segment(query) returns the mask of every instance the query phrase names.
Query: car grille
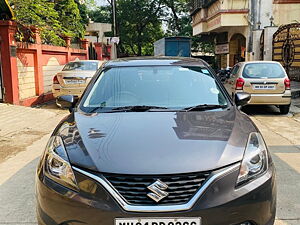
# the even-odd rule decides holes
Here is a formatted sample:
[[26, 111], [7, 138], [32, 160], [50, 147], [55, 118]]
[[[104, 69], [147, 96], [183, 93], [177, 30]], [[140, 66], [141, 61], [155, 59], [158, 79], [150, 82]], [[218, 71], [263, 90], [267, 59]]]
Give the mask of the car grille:
[[[104, 176], [111, 184], [130, 204], [137, 205], [173, 205], [184, 204], [188, 202], [194, 195], [206, 180], [210, 173], [208, 172], [206, 173], [194, 173], [175, 175], [160, 175], [156, 176], [144, 175], [125, 175], [107, 174], [103, 174]], [[168, 188], [164, 191], [168, 192], [168, 196], [164, 198], [157, 203], [146, 195], [151, 192], [147, 187], [157, 181], [158, 179], [168, 185]]]

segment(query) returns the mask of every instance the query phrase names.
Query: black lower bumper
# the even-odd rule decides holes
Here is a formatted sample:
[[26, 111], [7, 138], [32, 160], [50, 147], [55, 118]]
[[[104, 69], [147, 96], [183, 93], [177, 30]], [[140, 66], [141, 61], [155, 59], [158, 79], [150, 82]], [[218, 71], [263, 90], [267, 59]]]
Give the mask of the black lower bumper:
[[44, 176], [39, 176], [36, 184], [37, 192], [37, 215], [39, 224], [48, 225], [54, 225], [58, 224], [65, 225], [80, 225], [84, 224], [95, 225], [114, 225], [114, 218], [161, 217], [202, 217], [202, 225], [238, 225], [247, 221], [254, 225], [273, 225], [275, 217], [276, 207], [276, 189], [274, 168], [270, 167], [264, 175], [250, 183], [238, 188], [235, 187], [235, 182], [239, 171], [235, 171], [218, 180], [209, 186], [193, 207], [189, 211], [145, 213], [145, 212], [126, 212], [105, 189], [99, 184], [87, 177], [76, 172], [75, 175], [81, 190], [78, 194], [56, 183]]

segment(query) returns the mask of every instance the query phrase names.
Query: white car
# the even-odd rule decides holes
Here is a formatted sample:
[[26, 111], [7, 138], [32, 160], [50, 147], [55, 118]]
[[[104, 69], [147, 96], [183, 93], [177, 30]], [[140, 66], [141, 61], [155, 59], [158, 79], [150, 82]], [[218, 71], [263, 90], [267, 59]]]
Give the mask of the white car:
[[62, 70], [62, 71], [56, 74], [53, 79], [52, 92], [55, 98], [64, 95], [72, 95], [80, 97], [93, 76], [103, 63], [105, 61], [93, 60], [81, 60], [77, 61], [72, 61], [66, 64]]
[[231, 72], [231, 76], [229, 80], [229, 84], [231, 84], [231, 91], [233, 96], [237, 93], [242, 92], [246, 92], [251, 94], [251, 98], [248, 104], [257, 105], [276, 105], [280, 110], [281, 114], [288, 114], [291, 102], [291, 96], [290, 81], [284, 69], [280, 63], [272, 61], [252, 61], [250, 62], [242, 62], [235, 65]]

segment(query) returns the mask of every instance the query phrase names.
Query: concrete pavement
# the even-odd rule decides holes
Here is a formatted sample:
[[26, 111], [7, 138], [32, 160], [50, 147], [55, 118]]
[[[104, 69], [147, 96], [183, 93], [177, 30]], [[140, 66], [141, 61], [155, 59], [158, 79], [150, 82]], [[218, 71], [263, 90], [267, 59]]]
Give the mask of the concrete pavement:
[[[15, 110], [26, 111], [28, 117], [19, 115], [23, 122], [16, 118], [12, 118], [8, 112], [6, 115], [6, 121], [5, 130], [11, 130], [6, 132], [5, 138], [11, 138], [10, 140], [5, 139], [5, 142], [0, 141], [2, 151], [3, 142], [7, 147], [8, 143], [13, 146], [17, 140], [20, 141], [18, 135], [13, 135], [14, 139], [7, 134], [12, 134], [12, 130], [24, 129], [29, 126], [31, 130], [40, 130], [44, 132], [30, 141], [31, 142], [20, 151], [13, 156], [11, 155], [0, 163], [0, 203], [0, 224], [13, 224], [15, 225], [36, 224], [35, 215], [34, 182], [34, 177], [35, 169], [38, 158], [43, 150], [48, 138], [48, 136], [58, 122], [67, 112], [48, 107], [47, 109], [23, 109], [19, 108]], [[277, 169], [278, 187], [278, 205], [276, 225], [299, 225], [300, 223], [300, 160], [300, 135], [299, 131], [300, 123], [300, 115], [292, 115], [284, 116], [280, 115], [275, 107], [270, 107], [260, 108], [250, 107], [245, 110], [252, 118], [263, 134], [273, 157]], [[13, 119], [14, 123], [21, 123], [18, 127], [8, 121]], [[0, 105], [0, 119], [1, 117], [1, 110], [3, 106]], [[6, 128], [11, 125], [15, 128]], [[3, 127], [0, 121], [0, 129]]]
[[277, 206], [277, 216], [276, 225], [300, 225], [300, 167], [300, 142], [299, 133], [300, 121], [287, 117], [281, 117], [275, 118], [271, 116], [254, 116], [252, 119], [262, 132], [273, 158], [277, 171], [277, 189], [278, 193]]
[[19, 106], [4, 104], [0, 104], [0, 141], [1, 145], [0, 158], [0, 163], [21, 151], [25, 150], [26, 147], [31, 145], [34, 141], [38, 140], [43, 136], [49, 134], [53, 130], [55, 126], [61, 119], [66, 114], [66, 110], [61, 110], [57, 108], [50, 108], [44, 109]]
[[65, 110], [61, 110], [52, 105], [48, 106], [46, 105], [41, 108], [33, 108], [3, 104], [0, 104], [0, 192], [0, 224], [14, 224], [18, 225], [27, 224], [37, 224], [35, 217], [34, 186], [34, 180], [36, 164], [46, 144], [51, 133], [57, 124], [64, 116], [68, 114]]

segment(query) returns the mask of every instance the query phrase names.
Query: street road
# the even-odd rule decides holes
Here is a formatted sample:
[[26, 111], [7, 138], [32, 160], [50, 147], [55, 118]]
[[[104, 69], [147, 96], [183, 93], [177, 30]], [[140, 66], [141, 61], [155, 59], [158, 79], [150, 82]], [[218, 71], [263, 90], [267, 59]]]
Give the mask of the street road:
[[[250, 115], [253, 120], [262, 132], [269, 148], [273, 156], [277, 170], [278, 186], [278, 205], [276, 225], [300, 225], [300, 142], [300, 114], [294, 116], [290, 114], [285, 116], [280, 115], [278, 109], [274, 107], [248, 107], [243, 110]], [[26, 148], [26, 150], [0, 163], [0, 224], [12, 224], [21, 225], [36, 224], [35, 215], [34, 180], [35, 169], [39, 155], [43, 149], [48, 138], [47, 134]], [[13, 169], [8, 171], [8, 167]]]

